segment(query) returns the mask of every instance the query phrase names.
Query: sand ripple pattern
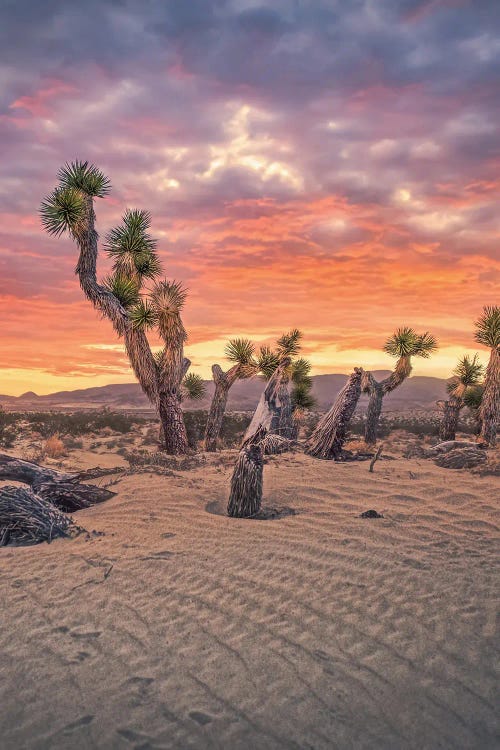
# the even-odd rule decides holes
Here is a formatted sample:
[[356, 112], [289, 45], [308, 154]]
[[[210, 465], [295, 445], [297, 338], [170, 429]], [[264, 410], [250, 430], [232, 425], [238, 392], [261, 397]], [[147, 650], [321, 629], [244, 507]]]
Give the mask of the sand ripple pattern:
[[[172, 477], [137, 475], [122, 480], [117, 498], [78, 515], [83, 525], [106, 532], [92, 540], [60, 541], [44, 547], [0, 550], [2, 610], [0, 616], [0, 746], [5, 750], [212, 748], [272, 750], [276, 748], [384, 750], [498, 747], [498, 631], [496, 626], [499, 561], [497, 511], [498, 481], [405, 460], [378, 463], [375, 474], [368, 474], [367, 465], [336, 465], [302, 456], [273, 457], [266, 468], [266, 500], [271, 504], [293, 506], [299, 514], [271, 521], [241, 521], [206, 513], [205, 504], [226, 499], [230, 468], [213, 465]], [[362, 520], [358, 514], [375, 507], [385, 519]]]

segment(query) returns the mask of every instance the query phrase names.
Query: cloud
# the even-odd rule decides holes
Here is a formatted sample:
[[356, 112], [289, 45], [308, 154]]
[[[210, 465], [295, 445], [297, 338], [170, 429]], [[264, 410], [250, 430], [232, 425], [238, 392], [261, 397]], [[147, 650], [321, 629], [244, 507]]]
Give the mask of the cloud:
[[[472, 346], [472, 322], [483, 304], [494, 301], [498, 270], [498, 123], [500, 111], [496, 2], [447, 0], [355, 0], [351, 3], [238, 0], [149, 0], [144, 5], [127, 0], [77, 2], [73, 0], [8, 1], [0, 36], [5, 62], [0, 68], [0, 137], [5, 148], [0, 170], [0, 308], [7, 323], [0, 334], [0, 358], [5, 372], [29, 371], [34, 386], [99, 379], [133, 378], [111, 328], [84, 300], [74, 275], [77, 247], [68, 239], [53, 240], [42, 233], [37, 213], [41, 198], [53, 187], [58, 167], [71, 158], [89, 158], [110, 174], [114, 189], [109, 199], [95, 203], [101, 236], [117, 222], [126, 207], [149, 207], [167, 276], [182, 279], [190, 289], [186, 319], [200, 370], [208, 375], [211, 351], [220, 356], [222, 339], [242, 333], [263, 341], [294, 325], [304, 328], [313, 365], [325, 372], [348, 367], [345, 351], [373, 360], [388, 332], [403, 322], [437, 330], [451, 346]], [[447, 373], [449, 359], [439, 353], [429, 361], [436, 372]], [[106, 259], [100, 258], [101, 274], [106, 272]]]

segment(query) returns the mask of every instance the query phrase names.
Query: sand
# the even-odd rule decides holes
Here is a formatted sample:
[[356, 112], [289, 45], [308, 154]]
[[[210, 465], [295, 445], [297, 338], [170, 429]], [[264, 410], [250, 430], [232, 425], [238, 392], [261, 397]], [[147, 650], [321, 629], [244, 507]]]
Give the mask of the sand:
[[[106, 748], [270, 748], [395, 748], [494, 748], [498, 739], [495, 717], [498, 644], [496, 628], [498, 569], [497, 479], [441, 469], [424, 460], [379, 461], [371, 475], [366, 463], [334, 464], [295, 454], [273, 457], [265, 468], [266, 505], [294, 507], [296, 514], [272, 520], [234, 520], [205, 511], [226, 502], [233, 452], [168, 477], [141, 473], [123, 478], [116, 486], [117, 496], [104, 504], [74, 516], [86, 529], [104, 532], [103, 536], [58, 541], [37, 547], [0, 549], [1, 582], [0, 675], [0, 745], [3, 750]], [[373, 507], [385, 518], [365, 521], [358, 514]]]

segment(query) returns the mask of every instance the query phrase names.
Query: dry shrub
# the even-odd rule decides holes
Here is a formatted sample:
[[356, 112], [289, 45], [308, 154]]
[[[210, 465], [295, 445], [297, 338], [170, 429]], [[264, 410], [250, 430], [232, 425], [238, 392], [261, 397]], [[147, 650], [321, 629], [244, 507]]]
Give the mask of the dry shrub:
[[59, 458], [64, 455], [65, 450], [64, 445], [58, 434], [54, 434], [47, 439], [44, 444], [44, 452], [47, 457], [55, 459]]

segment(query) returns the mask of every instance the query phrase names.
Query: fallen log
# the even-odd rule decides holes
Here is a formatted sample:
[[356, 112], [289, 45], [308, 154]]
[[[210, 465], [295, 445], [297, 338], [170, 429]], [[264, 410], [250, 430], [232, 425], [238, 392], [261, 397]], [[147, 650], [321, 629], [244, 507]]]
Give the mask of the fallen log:
[[49, 468], [0, 453], [0, 480], [11, 480], [28, 484], [37, 496], [48, 501], [61, 510], [67, 512], [72, 512], [86, 508], [109, 499], [117, 493], [89, 484], [79, 484], [79, 474], [61, 473]]
[[49, 542], [58, 537], [74, 537], [85, 530], [75, 524], [71, 517], [65, 515], [50, 502], [37, 495], [31, 490], [16, 486], [7, 485], [0, 488], [0, 547], [10, 545], [16, 546], [37, 544], [43, 542]]
[[438, 466], [449, 469], [457, 469], [472, 468], [482, 464], [487, 461], [487, 453], [476, 446], [475, 448], [461, 448], [452, 450], [446, 453], [441, 453], [433, 462]]

